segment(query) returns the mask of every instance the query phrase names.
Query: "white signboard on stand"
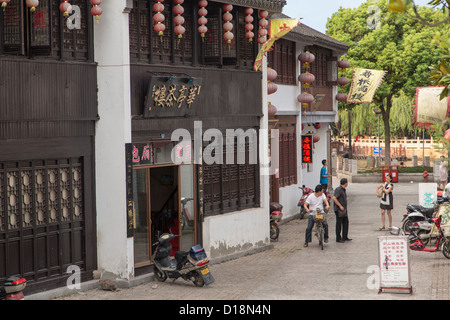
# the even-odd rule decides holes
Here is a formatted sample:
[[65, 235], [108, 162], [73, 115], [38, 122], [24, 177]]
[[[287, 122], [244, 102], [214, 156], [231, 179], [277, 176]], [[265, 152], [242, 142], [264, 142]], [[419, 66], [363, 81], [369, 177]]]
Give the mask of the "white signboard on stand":
[[423, 206], [424, 207], [430, 208], [434, 207], [434, 202], [437, 201], [437, 184], [435, 183], [419, 183], [419, 205]]
[[412, 290], [410, 278], [408, 238], [404, 236], [378, 236], [379, 248], [380, 285], [379, 293], [386, 289], [393, 290], [407, 290], [412, 294]]

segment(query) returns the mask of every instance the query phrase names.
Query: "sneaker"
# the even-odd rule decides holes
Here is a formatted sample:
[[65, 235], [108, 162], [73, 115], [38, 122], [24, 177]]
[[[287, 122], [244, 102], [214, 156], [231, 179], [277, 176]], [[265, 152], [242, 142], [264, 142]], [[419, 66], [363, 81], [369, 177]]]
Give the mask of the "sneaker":
[[324, 243], [328, 243], [328, 239], [324, 239]]
[[308, 247], [308, 243], [306, 241], [304, 244], [304, 247]]

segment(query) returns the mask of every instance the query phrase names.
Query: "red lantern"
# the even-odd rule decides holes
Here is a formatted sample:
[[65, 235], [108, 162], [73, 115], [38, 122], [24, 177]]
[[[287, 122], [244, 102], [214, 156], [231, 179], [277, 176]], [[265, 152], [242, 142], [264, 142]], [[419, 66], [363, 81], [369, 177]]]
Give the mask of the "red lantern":
[[319, 123], [315, 123], [314, 126], [315, 129], [320, 129], [321, 128], [321, 124]]
[[39, 1], [37, 0], [26, 0], [26, 4], [30, 9], [31, 12], [34, 12], [36, 7], [39, 5]]
[[346, 102], [347, 100], [348, 95], [344, 93], [338, 93], [336, 96], [336, 100], [337, 100], [341, 102]]
[[271, 68], [268, 68], [267, 71], [267, 80], [270, 81], [274, 81], [277, 77], [277, 71]]
[[234, 39], [234, 35], [231, 31], [233, 30], [233, 25], [231, 22], [233, 18], [233, 15], [229, 12], [233, 10], [233, 6], [230, 4], [224, 4], [222, 9], [226, 12], [223, 15], [223, 19], [225, 22], [223, 26], [223, 28], [225, 32], [223, 36], [225, 41], [226, 41], [230, 46], [233, 39]]
[[320, 141], [320, 136], [316, 134], [313, 134], [313, 143], [318, 143], [316, 142]]
[[315, 81], [315, 76], [312, 74], [308, 72], [307, 72], [299, 75], [298, 79], [302, 84], [307, 83], [311, 83]]
[[154, 22], [156, 23], [154, 27], [154, 31], [158, 33], [158, 34], [161, 38], [161, 42], [162, 40], [162, 36], [165, 29], [165, 25], [162, 23], [165, 19], [164, 15], [162, 13], [164, 9], [163, 0], [156, 0], [156, 2], [154, 6], [153, 7], [153, 11], [156, 12], [154, 16], [153, 17]]
[[273, 116], [277, 113], [277, 109], [276, 106], [272, 105], [269, 101], [268, 106], [268, 116]]
[[350, 67], [350, 62], [345, 60], [339, 60], [338, 63], [338, 67], [342, 69], [345, 69]]
[[185, 19], [181, 16], [184, 12], [184, 8], [180, 5], [185, 1], [183, 0], [174, 0], [174, 1], [176, 5], [173, 9], [173, 11], [176, 15], [176, 17], [174, 17], [174, 22], [176, 26], [173, 31], [179, 36], [177, 37], [181, 40], [182, 37], [186, 30], [185, 29], [182, 25], [183, 23], [184, 25]]
[[348, 84], [349, 83], [349, 79], [345, 77], [339, 77], [337, 81], [337, 82], [340, 86], [344, 86]]
[[445, 132], [444, 138], [448, 141], [450, 142], [450, 129], [447, 129]]
[[276, 84], [272, 82], [268, 82], [267, 85], [268, 93], [269, 95], [274, 93], [276, 92], [278, 88]]
[[62, 0], [62, 3], [61, 3], [59, 8], [61, 12], [62, 12], [65, 17], [68, 17], [70, 12], [72, 12], [72, 7], [70, 3], [66, 0]]
[[308, 104], [314, 102], [314, 96], [312, 94], [308, 93], [301, 93], [297, 98], [298, 102], [299, 102], [303, 104]]
[[253, 9], [251, 8], [246, 8], [245, 11], [246, 16], [244, 20], [245, 20], [246, 24], [245, 26], [246, 32], [246, 38], [250, 41], [248, 42], [252, 42], [254, 37], [254, 33], [252, 31], [254, 28], [253, 23], [254, 19], [252, 15], [253, 13]]
[[202, 40], [203, 41], [204, 41], [205, 35], [208, 30], [207, 26], [206, 28], [207, 20], [206, 16], [208, 12], [207, 13], [206, 7], [208, 4], [207, 0], [200, 0], [198, 3], [198, 4], [200, 8], [198, 11], [198, 15], [201, 17], [198, 20], [199, 27], [198, 28], [198, 32], [200, 33]]
[[100, 3], [101, 5], [102, 0], [91, 0], [90, 2], [93, 6], [91, 10], [91, 13], [95, 18], [97, 22], [98, 24], [99, 22], [99, 17], [102, 13], [103, 12], [100, 6], [99, 8]]
[[2, 4], [3, 9], [4, 11], [7, 5], [11, 0], [0, 0], [0, 4], [1, 2]]

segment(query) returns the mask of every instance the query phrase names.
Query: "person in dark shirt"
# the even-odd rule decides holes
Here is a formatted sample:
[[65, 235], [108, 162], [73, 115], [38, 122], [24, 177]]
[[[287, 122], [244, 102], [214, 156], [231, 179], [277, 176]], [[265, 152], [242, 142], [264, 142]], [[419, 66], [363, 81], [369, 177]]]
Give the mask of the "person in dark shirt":
[[[348, 238], [349, 224], [348, 214], [347, 207], [347, 198], [346, 189], [348, 185], [348, 181], [345, 177], [340, 180], [340, 186], [335, 189], [333, 198], [335, 215], [336, 215], [336, 242], [342, 243], [346, 241], [350, 241], [353, 239]], [[344, 210], [345, 214], [341, 214]]]

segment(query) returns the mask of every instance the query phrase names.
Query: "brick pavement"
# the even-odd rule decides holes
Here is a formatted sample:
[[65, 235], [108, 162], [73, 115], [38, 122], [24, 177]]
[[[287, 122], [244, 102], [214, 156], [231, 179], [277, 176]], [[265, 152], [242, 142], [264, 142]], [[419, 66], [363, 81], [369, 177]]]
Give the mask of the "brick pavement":
[[[412, 295], [386, 293], [378, 294], [378, 290], [368, 290], [366, 283], [368, 278], [367, 267], [378, 264], [377, 237], [389, 233], [376, 231], [380, 223], [379, 218], [378, 199], [374, 196], [375, 184], [354, 184], [349, 186], [350, 235], [355, 241], [339, 244], [334, 241], [334, 214], [329, 215], [330, 241], [323, 251], [318, 248], [317, 240], [313, 238], [313, 243], [307, 248], [303, 248], [304, 237], [307, 220], [295, 219], [281, 226], [280, 238], [278, 242], [273, 242], [273, 249], [212, 265], [210, 269], [216, 281], [211, 285], [199, 289], [190, 282], [179, 279], [174, 282], [168, 280], [163, 283], [154, 281], [128, 289], [120, 289], [114, 293], [96, 289], [59, 298], [66, 300], [229, 300], [305, 299], [402, 300], [418, 299], [425, 300], [450, 300], [450, 261], [443, 256], [441, 252], [431, 253], [410, 251], [411, 281], [414, 290]], [[416, 204], [417, 192], [416, 185], [397, 184], [395, 188], [394, 225], [399, 225], [405, 206], [408, 202]]]

